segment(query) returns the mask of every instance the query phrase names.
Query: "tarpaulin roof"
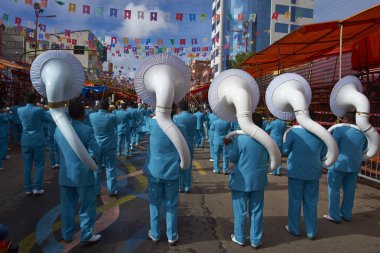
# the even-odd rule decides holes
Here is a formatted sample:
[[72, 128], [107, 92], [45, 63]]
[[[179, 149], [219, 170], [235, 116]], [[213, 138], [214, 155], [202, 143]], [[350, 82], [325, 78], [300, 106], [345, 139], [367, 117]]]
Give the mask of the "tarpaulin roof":
[[353, 44], [359, 40], [367, 37], [380, 29], [380, 4], [343, 20], [303, 25], [295, 31], [289, 34], [277, 41], [267, 48], [255, 54], [243, 63], [243, 69], [255, 77], [259, 77], [270, 72], [284, 69], [295, 66], [334, 54], [339, 53], [338, 49], [340, 44], [340, 26], [343, 26], [343, 51], [351, 51]]
[[25, 69], [25, 68], [10, 61], [4, 59], [0, 59], [0, 68], [4, 68], [6, 67], [18, 69]]

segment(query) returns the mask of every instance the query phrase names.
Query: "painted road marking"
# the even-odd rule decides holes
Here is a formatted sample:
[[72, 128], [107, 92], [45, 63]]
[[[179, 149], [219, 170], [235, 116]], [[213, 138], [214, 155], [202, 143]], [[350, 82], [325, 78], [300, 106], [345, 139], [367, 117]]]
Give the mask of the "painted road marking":
[[194, 160], [193, 164], [198, 171], [200, 175], [207, 175], [206, 171], [205, 171], [199, 162], [195, 161]]

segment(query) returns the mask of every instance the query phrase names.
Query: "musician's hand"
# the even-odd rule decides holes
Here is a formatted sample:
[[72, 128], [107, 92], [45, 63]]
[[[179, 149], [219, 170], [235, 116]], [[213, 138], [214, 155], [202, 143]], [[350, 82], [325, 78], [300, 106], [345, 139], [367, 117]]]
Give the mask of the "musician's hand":
[[228, 145], [232, 143], [233, 142], [232, 139], [226, 138], [224, 138], [223, 143], [224, 141], [224, 145]]

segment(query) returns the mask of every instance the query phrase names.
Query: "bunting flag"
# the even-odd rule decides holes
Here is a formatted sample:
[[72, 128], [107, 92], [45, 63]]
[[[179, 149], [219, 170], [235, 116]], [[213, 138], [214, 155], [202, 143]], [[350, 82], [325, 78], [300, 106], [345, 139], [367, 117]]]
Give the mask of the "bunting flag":
[[131, 10], [124, 10], [124, 19], [129, 19], [130, 21], [131, 17]]
[[3, 19], [2, 17], [3, 21], [8, 21], [9, 17], [9, 15], [5, 13], [3, 13]]
[[138, 19], [144, 19], [144, 12], [142, 11], [138, 11]]
[[39, 30], [45, 32], [46, 32], [46, 25], [42, 24], [37, 25], [39, 26]]
[[68, 12], [74, 12], [75, 14], [76, 10], [76, 4], [70, 3], [69, 2], [68, 8]]
[[256, 14], [255, 13], [251, 13], [248, 21], [254, 23], [256, 22]]
[[48, 0], [41, 0], [40, 4], [42, 8], [45, 8], [45, 10], [48, 6]]
[[135, 41], [136, 44], [140, 44], [141, 43], [141, 39], [140, 38], [136, 38]]
[[32, 5], [33, 4], [33, 0], [25, 0], [25, 4], [28, 5]]
[[90, 14], [90, 6], [88, 5], [83, 5], [83, 14]]
[[66, 29], [64, 33], [65, 36], [70, 37], [71, 35], [71, 31]]
[[[231, 13], [230, 12], [227, 16], [227, 20], [229, 20], [229, 21], [233, 19], [233, 17]], [[220, 14], [215, 14], [218, 15]]]
[[196, 21], [196, 14], [189, 14], [189, 20], [192, 21]]
[[240, 13], [239, 15], [238, 13], [238, 21], [244, 21], [244, 14]]
[[225, 36], [227, 42], [229, 42], [230, 38], [230, 36]]
[[21, 23], [21, 21], [22, 19], [18, 17], [16, 17], [15, 20], [15, 24], [16, 24], [20, 25]]
[[129, 42], [129, 38], [128, 37], [124, 37], [123, 39], [123, 43], [126, 44], [130, 43]]
[[157, 39], [157, 45], [163, 45], [163, 40], [161, 39]]
[[72, 39], [72, 45], [77, 45], [77, 40], [76, 39]]
[[110, 17], [114, 16], [116, 19], [117, 15], [117, 9], [113, 8], [110, 8]]
[[111, 40], [111, 44], [117, 44], [117, 37], [112, 37]]
[[186, 43], [186, 39], [180, 39], [180, 45], [185, 45]]
[[290, 17], [290, 12], [285, 12], [284, 17], [285, 19], [289, 19]]
[[150, 15], [150, 21], [157, 21], [157, 12], [151, 12]]
[[65, 3], [62, 1], [56, 1], [57, 4], [61, 6], [63, 6]]
[[279, 13], [278, 12], [274, 12], [272, 15], [272, 19], [277, 20], [278, 20]]
[[175, 41], [174, 39], [170, 39], [171, 45], [174, 45]]
[[151, 39], [146, 39], [146, 45], [148, 45], [151, 41]]
[[295, 14], [296, 19], [301, 18], [302, 18], [302, 12], [300, 11], [296, 11], [296, 16]]
[[204, 20], [205, 22], [206, 14], [201, 14], [201, 19], [202, 23]]
[[89, 33], [88, 37], [88, 41], [91, 41], [89, 42], [93, 41], [95, 36], [93, 35], [95, 34]]
[[183, 19], [183, 14], [181, 13], [176, 13], [176, 20], [178, 21], [182, 21]]
[[103, 15], [104, 9], [101, 7], [97, 7], [96, 14], [98, 17], [102, 17]]
[[196, 45], [197, 44], [197, 40], [198, 39], [195, 38], [191, 39], [191, 43], [192, 45]]
[[254, 44], [254, 40], [251, 40], [250, 43], [251, 45]]

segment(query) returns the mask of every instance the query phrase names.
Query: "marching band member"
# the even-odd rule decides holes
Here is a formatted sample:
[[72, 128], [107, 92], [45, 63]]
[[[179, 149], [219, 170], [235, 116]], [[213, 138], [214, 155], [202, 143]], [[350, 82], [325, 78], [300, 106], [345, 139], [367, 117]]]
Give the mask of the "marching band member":
[[[101, 234], [92, 234], [96, 219], [96, 207], [95, 176], [94, 172], [85, 165], [74, 152], [66, 140], [59, 128], [56, 128], [55, 135], [55, 139], [58, 145], [61, 158], [61, 167], [59, 171], [60, 196], [61, 200], [61, 219], [62, 223], [61, 232], [64, 241], [71, 242], [75, 229], [75, 222], [76, 208], [79, 200], [80, 204], [79, 213], [79, 224], [81, 228], [81, 242], [86, 243], [93, 243], [98, 242], [101, 238]], [[93, 129], [89, 126], [83, 123], [85, 117], [84, 106], [79, 102], [72, 102], [69, 107], [69, 114], [72, 126], [81, 141], [92, 157], [99, 157], [99, 147], [95, 139]]]
[[191, 156], [190, 167], [185, 170], [181, 170], [179, 185], [179, 191], [183, 193], [183, 189], [187, 193], [189, 193], [191, 189], [191, 182], [192, 162], [194, 150], [194, 139], [197, 122], [197, 117], [189, 112], [189, 107], [186, 101], [182, 100], [178, 105], [178, 110], [179, 114], [174, 116], [173, 120], [176, 124], [184, 126], [186, 130], [186, 134], [185, 138], [190, 151]]
[[[231, 189], [232, 197], [232, 203], [234, 219], [234, 234], [231, 234], [232, 241], [240, 246], [244, 246], [245, 242], [245, 230], [246, 214], [248, 209], [250, 220], [250, 236], [251, 246], [256, 249], [260, 247], [262, 243], [263, 211], [264, 199], [264, 189], [268, 184], [266, 168], [269, 157], [267, 150], [253, 138], [247, 135], [237, 135], [233, 141], [231, 160], [235, 163], [235, 167], [232, 172], [229, 181], [229, 185]], [[256, 126], [262, 127], [263, 120], [259, 114], [253, 112], [252, 119]], [[225, 139], [226, 144], [231, 143], [231, 140]]]
[[[328, 220], [339, 224], [342, 218], [345, 221], [351, 221], [352, 217], [352, 210], [354, 202], [356, 184], [362, 161], [362, 153], [367, 147], [368, 142], [364, 134], [358, 129], [348, 126], [342, 126], [334, 129], [332, 134], [338, 144], [339, 154], [337, 161], [332, 166], [328, 167], [328, 201], [329, 199], [328, 210], [329, 214], [322, 216]], [[355, 124], [355, 113], [346, 113], [343, 119], [343, 123]], [[343, 198], [340, 205], [340, 190], [343, 189]]]
[[[293, 235], [298, 236], [300, 235], [301, 206], [303, 205], [304, 220], [305, 224], [307, 237], [311, 240], [315, 238], [317, 231], [317, 209], [319, 193], [319, 180], [322, 174], [322, 159], [326, 156], [327, 148], [323, 141], [313, 134], [303, 128], [291, 128], [282, 149], [284, 155], [288, 156], [286, 171], [288, 178], [288, 224], [284, 228]], [[312, 113], [310, 112], [310, 118], [313, 119]]]

